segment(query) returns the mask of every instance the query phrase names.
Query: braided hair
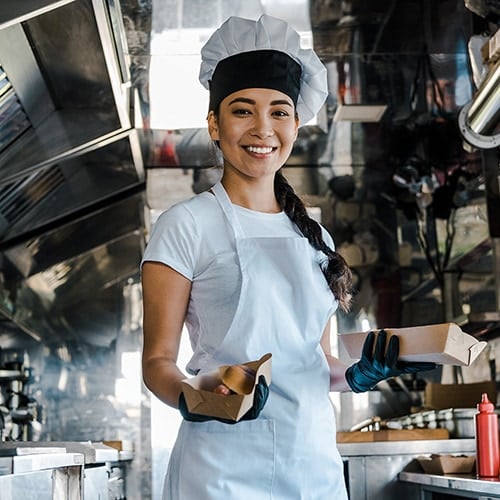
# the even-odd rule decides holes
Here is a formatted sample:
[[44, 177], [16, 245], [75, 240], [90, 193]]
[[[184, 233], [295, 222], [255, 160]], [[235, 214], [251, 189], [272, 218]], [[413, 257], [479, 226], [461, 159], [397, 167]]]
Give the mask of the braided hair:
[[340, 308], [346, 313], [349, 309], [352, 297], [352, 273], [343, 257], [332, 249], [323, 241], [321, 226], [313, 219], [308, 215], [304, 204], [294, 191], [292, 187], [280, 171], [275, 173], [274, 186], [275, 195], [281, 208], [296, 225], [302, 233], [308, 240], [312, 247], [326, 255], [327, 259], [326, 263], [322, 266], [322, 270], [329, 287], [339, 303]]

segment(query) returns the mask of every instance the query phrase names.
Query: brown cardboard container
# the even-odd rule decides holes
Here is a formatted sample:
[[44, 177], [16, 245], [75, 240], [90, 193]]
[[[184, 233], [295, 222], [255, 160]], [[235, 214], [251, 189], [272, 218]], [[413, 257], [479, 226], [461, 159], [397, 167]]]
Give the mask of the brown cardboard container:
[[[472, 336], [462, 331], [459, 326], [453, 323], [431, 325], [402, 328], [384, 328], [389, 337], [394, 334], [399, 337], [400, 347], [400, 359], [404, 361], [417, 361], [433, 362], [444, 365], [469, 366], [478, 356], [488, 343], [479, 341]], [[364, 340], [369, 332], [339, 334], [339, 337], [351, 358], [360, 359]], [[381, 330], [373, 330], [377, 332]]]
[[417, 461], [425, 472], [429, 474], [469, 474], [473, 471], [475, 463], [475, 456], [470, 456], [462, 455], [458, 456], [452, 455], [433, 455], [429, 456], [421, 456], [417, 457]]
[[445, 429], [407, 429], [387, 430], [383, 429], [378, 431], [353, 431], [349, 432], [345, 431], [337, 431], [337, 443], [368, 442], [395, 441], [430, 440], [436, 440], [449, 439], [449, 432]]
[[479, 382], [464, 384], [442, 384], [430, 382], [426, 384], [424, 395], [424, 407], [438, 410], [443, 410], [449, 408], [475, 408], [480, 401], [482, 393], [487, 393], [491, 402], [496, 406], [497, 398], [496, 381]]
[[268, 385], [271, 383], [271, 367], [272, 355], [268, 352], [258, 360], [242, 363], [252, 368], [256, 373], [253, 390], [248, 394], [245, 395], [233, 394], [226, 396], [218, 394], [213, 392], [214, 388], [221, 384], [222, 376], [228, 365], [222, 366], [211, 372], [204, 373], [188, 379], [183, 380], [181, 383], [187, 406], [189, 411], [194, 413], [237, 421], [252, 407], [255, 389], [255, 386], [258, 382], [260, 375], [264, 376]]

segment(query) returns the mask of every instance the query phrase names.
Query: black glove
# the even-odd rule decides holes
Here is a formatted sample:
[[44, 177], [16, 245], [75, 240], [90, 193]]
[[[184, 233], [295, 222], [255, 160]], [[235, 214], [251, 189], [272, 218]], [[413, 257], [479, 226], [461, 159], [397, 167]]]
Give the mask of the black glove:
[[427, 371], [436, 368], [436, 364], [429, 362], [410, 362], [398, 361], [399, 353], [399, 339], [396, 335], [392, 335], [385, 351], [387, 334], [384, 330], [380, 330], [378, 333], [374, 352], [373, 347], [375, 339], [375, 332], [369, 332], [363, 346], [361, 359], [346, 370], [345, 376], [348, 383], [352, 390], [357, 393], [364, 392], [373, 389], [377, 383], [383, 380], [403, 374], [414, 373], [421, 371]]
[[[264, 407], [269, 395], [269, 388], [264, 376], [260, 375], [258, 383], [255, 388], [253, 406], [243, 415], [239, 421], [246, 420], [252, 420], [257, 418]], [[179, 399], [179, 409], [184, 419], [193, 422], [203, 422], [212, 420], [216, 420], [228, 424], [236, 424], [237, 421], [210, 416], [203, 415], [189, 412], [183, 392], [181, 393]]]

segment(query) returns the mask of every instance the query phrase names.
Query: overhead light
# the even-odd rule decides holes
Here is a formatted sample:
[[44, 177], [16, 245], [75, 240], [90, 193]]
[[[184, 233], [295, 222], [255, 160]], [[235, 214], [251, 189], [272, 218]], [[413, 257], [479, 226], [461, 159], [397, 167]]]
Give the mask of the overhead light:
[[337, 122], [341, 121], [358, 122], [378, 122], [382, 117], [387, 107], [386, 105], [373, 105], [351, 104], [339, 104], [334, 115], [333, 121]]

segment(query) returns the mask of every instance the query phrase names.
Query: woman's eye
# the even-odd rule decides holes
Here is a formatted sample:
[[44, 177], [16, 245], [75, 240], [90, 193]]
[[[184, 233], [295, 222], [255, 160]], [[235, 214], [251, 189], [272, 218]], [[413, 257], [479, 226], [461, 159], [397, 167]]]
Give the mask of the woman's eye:
[[281, 110], [277, 110], [273, 112], [274, 115], [280, 117], [285, 117], [289, 116], [289, 113], [287, 111]]
[[236, 109], [231, 112], [236, 115], [245, 115], [250, 114], [250, 111], [246, 109], [240, 108]]

